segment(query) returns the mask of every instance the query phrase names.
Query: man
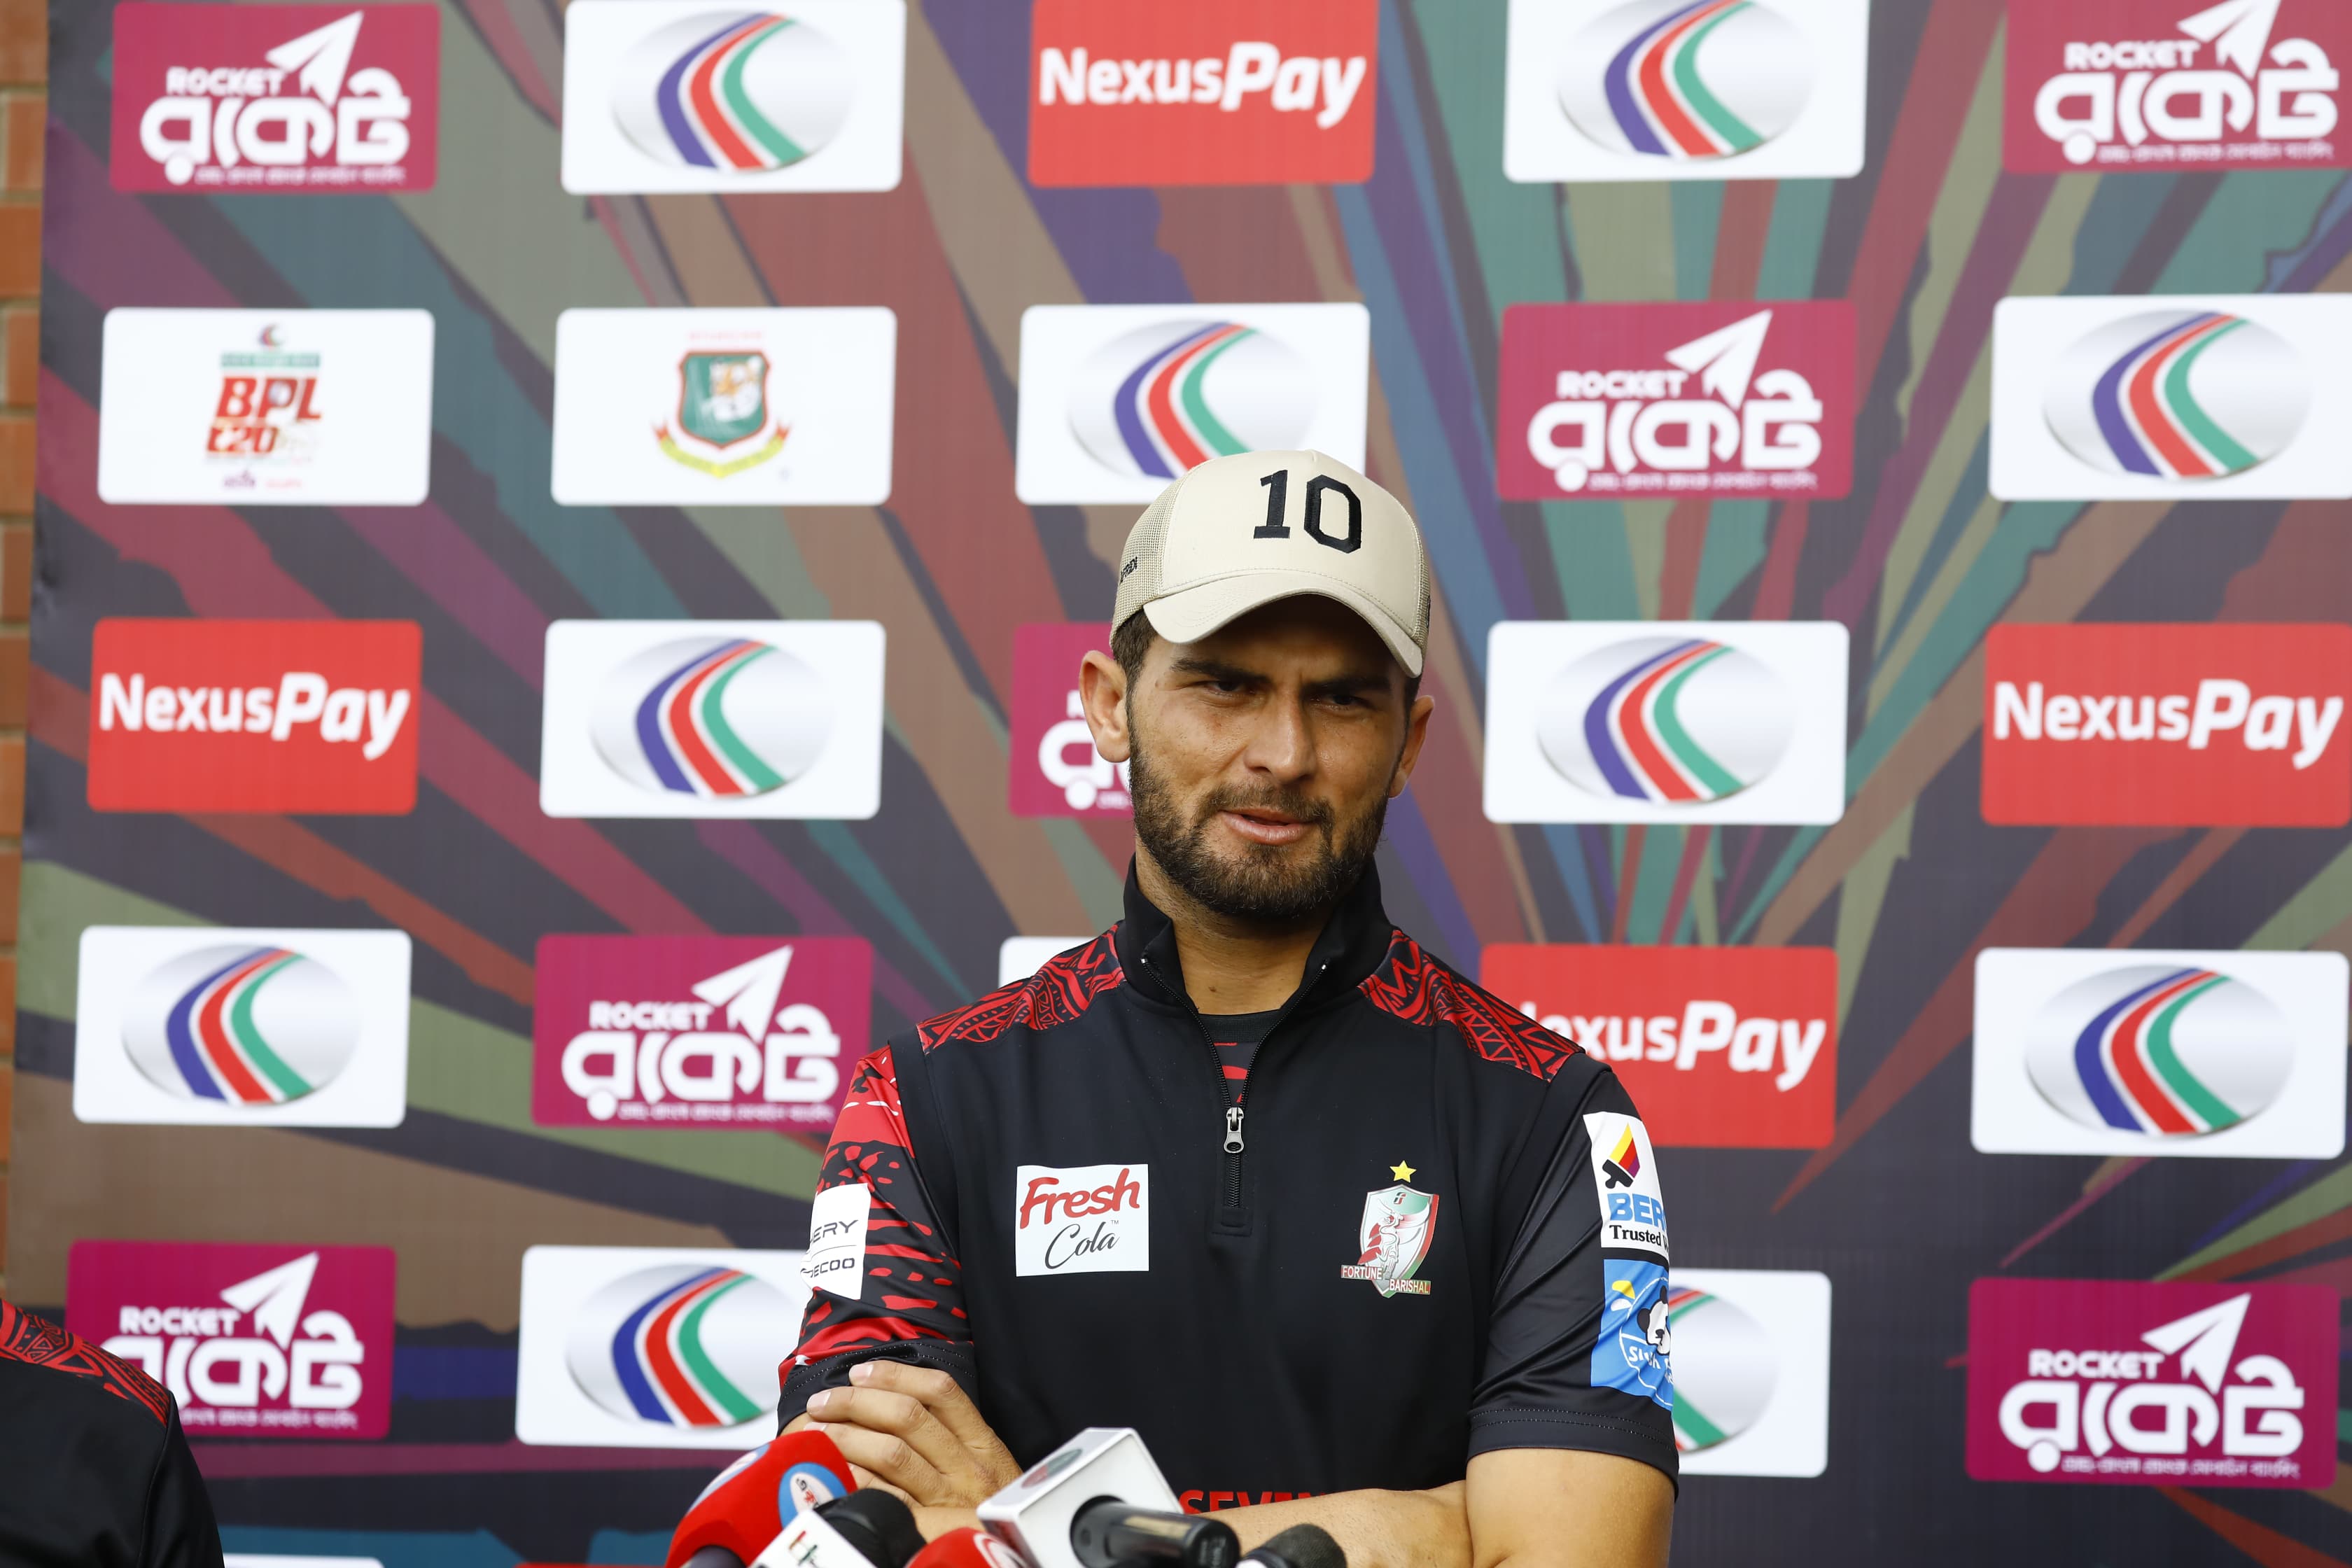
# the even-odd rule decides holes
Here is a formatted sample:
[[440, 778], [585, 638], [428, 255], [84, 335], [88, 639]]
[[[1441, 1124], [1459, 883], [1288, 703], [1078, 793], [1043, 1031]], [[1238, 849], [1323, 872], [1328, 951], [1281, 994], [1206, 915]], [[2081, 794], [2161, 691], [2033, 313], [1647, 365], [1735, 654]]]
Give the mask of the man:
[[854, 1464], [928, 1510], [967, 1510], [1084, 1426], [1135, 1426], [1189, 1507], [1223, 1509], [1245, 1544], [1307, 1520], [1339, 1536], [1352, 1563], [1630, 1566], [1664, 1562], [1676, 1468], [1664, 1351], [1648, 1334], [1664, 1294], [1665, 1222], [1647, 1135], [1610, 1069], [1437, 963], [1384, 917], [1373, 862], [1387, 802], [1407, 787], [1434, 704], [1418, 690], [1429, 620], [1428, 565], [1411, 516], [1361, 474], [1312, 451], [1220, 458], [1190, 470], [1142, 514], [1120, 558], [1112, 659], [1090, 653], [1079, 675], [1087, 723], [1104, 757], [1131, 763], [1137, 846], [1120, 924], [1021, 982], [900, 1037], [860, 1065], [824, 1164], [815, 1221], [865, 1220], [862, 1255], [812, 1297], [798, 1352], [785, 1364], [781, 1415], [821, 1425]]
[[0, 1300], [0, 1563], [29, 1568], [222, 1568], [223, 1551], [205, 1486], [178, 1421], [173, 1397], [140, 1369], [9, 1303]]

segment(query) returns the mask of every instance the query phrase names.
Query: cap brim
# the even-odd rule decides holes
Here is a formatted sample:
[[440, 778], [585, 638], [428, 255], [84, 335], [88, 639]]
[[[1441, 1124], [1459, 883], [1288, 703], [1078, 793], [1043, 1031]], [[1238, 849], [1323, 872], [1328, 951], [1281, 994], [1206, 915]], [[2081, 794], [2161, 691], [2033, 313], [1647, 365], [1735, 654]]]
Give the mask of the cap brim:
[[1307, 572], [1251, 571], [1209, 581], [1169, 594], [1147, 604], [1142, 609], [1156, 633], [1173, 643], [1190, 643], [1207, 637], [1240, 616], [1276, 600], [1312, 595], [1335, 601], [1357, 614], [1380, 637], [1410, 676], [1418, 677], [1423, 669], [1423, 652], [1409, 629], [1364, 593], [1327, 576]]

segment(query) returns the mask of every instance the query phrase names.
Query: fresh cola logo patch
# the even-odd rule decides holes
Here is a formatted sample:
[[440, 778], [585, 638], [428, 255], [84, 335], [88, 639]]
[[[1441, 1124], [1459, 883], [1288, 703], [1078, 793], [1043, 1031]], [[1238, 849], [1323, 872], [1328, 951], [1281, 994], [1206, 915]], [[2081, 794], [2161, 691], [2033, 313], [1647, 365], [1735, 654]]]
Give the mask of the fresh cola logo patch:
[[2352, 58], [2352, 15], [2329, 0], [2231, 0], [2202, 8], [2176, 0], [2072, 0], [2066, 5], [2012, 5], [2008, 23], [2004, 102], [2004, 165], [2016, 173], [2044, 173], [2342, 167], [2347, 162], [2336, 133], [2343, 103], [2340, 67]]
[[1967, 1468], [1979, 1480], [2324, 1489], [2336, 1479], [2340, 1300], [2334, 1289], [2315, 1285], [2001, 1279], [1976, 1280], [1969, 1293]]
[[409, 622], [150, 620], [100, 620], [92, 642], [88, 799], [95, 810], [125, 811], [400, 814], [415, 805], [421, 635]]
[[1982, 785], [1983, 814], [1988, 822], [2024, 825], [2341, 826], [2352, 817], [2352, 738], [2344, 722], [2347, 693], [2352, 690], [2352, 628], [2338, 625], [2001, 625], [1988, 633]]
[[1379, 26], [1377, 0], [1303, 0], [1274, 8], [1248, 0], [1197, 0], [1186, 5], [1102, 5], [1094, 0], [1034, 0], [1031, 31], [1032, 74], [1028, 129], [1029, 178], [1037, 186], [1354, 183], [1370, 178], [1373, 159]]
[[141, 192], [373, 194], [428, 189], [436, 174], [440, 10], [423, 3], [372, 5], [152, 4], [133, 0], [112, 10], [110, 182], [116, 190]]
[[1837, 987], [1835, 951], [1827, 948], [1639, 947], [1496, 943], [1482, 952], [1480, 984], [1612, 1067], [1636, 1101], [1658, 1141], [1669, 1146], [1818, 1148], [1830, 1142], [1835, 1113]]
[[1016, 1274], [1020, 1277], [1117, 1271], [1150, 1270], [1149, 1165], [1119, 1163], [1063, 1169], [1024, 1164], [1017, 1168], [1013, 1209]]
[[872, 949], [861, 937], [803, 937], [782, 942], [763, 938], [554, 935], [540, 939], [535, 968], [533, 1121], [540, 1124], [764, 1128], [822, 1134], [837, 1117], [847, 1069], [867, 1048]]
[[1108, 623], [1023, 625], [1015, 631], [1011, 727], [1009, 799], [1013, 813], [1026, 816], [1127, 816], [1130, 810], [1128, 764], [1112, 764], [1097, 751], [1080, 705], [1078, 666], [1087, 651], [1109, 652]]
[[395, 1254], [381, 1247], [299, 1247], [84, 1240], [73, 1243], [68, 1260], [67, 1328], [145, 1371], [175, 1395], [183, 1426], [196, 1436], [377, 1438], [386, 1435], [392, 1401]]
[[1759, 310], [1738, 303], [1513, 305], [1506, 311], [1499, 366], [1497, 481], [1506, 499], [1543, 500], [1632, 494], [1840, 498], [1850, 489], [1854, 390], [1854, 313], [1845, 301], [1791, 301]]

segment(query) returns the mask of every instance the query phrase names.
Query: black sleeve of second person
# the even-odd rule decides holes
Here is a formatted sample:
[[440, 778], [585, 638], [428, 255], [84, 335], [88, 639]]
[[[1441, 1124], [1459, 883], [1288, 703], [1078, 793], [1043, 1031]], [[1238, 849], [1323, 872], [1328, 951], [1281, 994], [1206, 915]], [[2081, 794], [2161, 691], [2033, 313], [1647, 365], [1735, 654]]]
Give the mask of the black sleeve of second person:
[[174, 1403], [170, 1410], [164, 1439], [148, 1489], [144, 1540], [140, 1568], [222, 1568], [224, 1553], [205, 1487], [183, 1430]]
[[1667, 1377], [1654, 1394], [1610, 1384], [1634, 1384], [1616, 1339], [1639, 1294], [1642, 1311], [1656, 1308], [1664, 1296], [1664, 1259], [1604, 1249], [1601, 1192], [1586, 1117], [1594, 1112], [1639, 1115], [1616, 1076], [1584, 1058], [1555, 1079], [1509, 1182], [1509, 1190], [1528, 1194], [1517, 1231], [1499, 1250], [1489, 1337], [1481, 1378], [1470, 1412], [1470, 1455], [1509, 1448], [1549, 1448], [1607, 1452], [1651, 1465], [1675, 1479], [1678, 1474]]

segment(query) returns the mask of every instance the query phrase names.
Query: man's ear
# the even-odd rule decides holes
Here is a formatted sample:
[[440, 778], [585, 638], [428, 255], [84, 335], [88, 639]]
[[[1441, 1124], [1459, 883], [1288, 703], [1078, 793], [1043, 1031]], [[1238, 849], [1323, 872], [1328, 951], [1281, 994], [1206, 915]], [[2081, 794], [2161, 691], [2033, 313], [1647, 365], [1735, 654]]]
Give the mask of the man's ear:
[[1388, 793], [1391, 799], [1401, 795], [1410, 780], [1427, 737], [1429, 720], [1435, 705], [1433, 697], [1425, 692], [1416, 695], [1408, 711], [1405, 740], [1393, 772]]
[[1106, 760], [1115, 764], [1129, 761], [1133, 751], [1127, 710], [1128, 683], [1124, 671], [1112, 658], [1098, 650], [1086, 653], [1079, 672], [1079, 689], [1084, 714], [1097, 751]]

